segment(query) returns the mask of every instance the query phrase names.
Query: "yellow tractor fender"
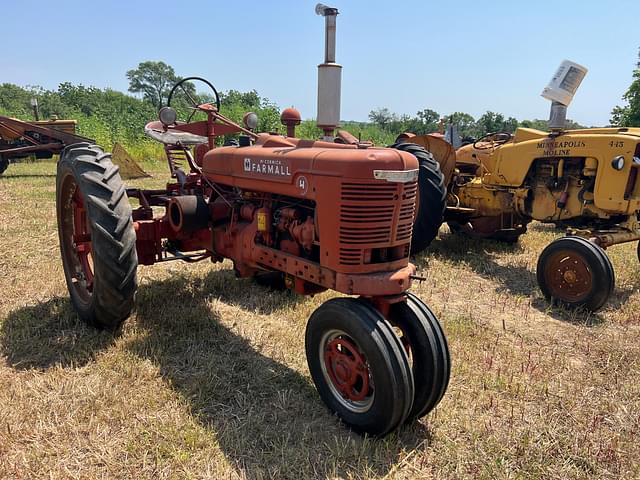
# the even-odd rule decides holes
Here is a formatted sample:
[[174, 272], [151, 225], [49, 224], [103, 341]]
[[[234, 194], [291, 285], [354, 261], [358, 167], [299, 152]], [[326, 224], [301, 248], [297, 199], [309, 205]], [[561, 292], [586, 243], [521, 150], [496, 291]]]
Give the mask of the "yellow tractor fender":
[[396, 140], [397, 143], [413, 143], [423, 147], [432, 154], [434, 158], [439, 164], [444, 177], [445, 185], [449, 185], [456, 163], [456, 152], [453, 146], [447, 142], [441, 134], [435, 134], [417, 135], [407, 132], [399, 135]]

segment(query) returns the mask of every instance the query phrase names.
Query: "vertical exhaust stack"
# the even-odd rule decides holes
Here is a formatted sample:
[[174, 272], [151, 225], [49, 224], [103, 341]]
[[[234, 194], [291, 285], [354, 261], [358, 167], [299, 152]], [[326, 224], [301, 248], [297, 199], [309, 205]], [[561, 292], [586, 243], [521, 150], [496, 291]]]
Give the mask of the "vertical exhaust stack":
[[317, 126], [323, 130], [325, 140], [333, 140], [335, 131], [339, 124], [340, 118], [341, 88], [341, 72], [342, 66], [335, 62], [336, 44], [336, 17], [338, 13], [338, 9], [318, 3], [314, 9], [317, 14], [325, 17], [325, 56], [324, 63], [318, 65], [318, 89]]
[[564, 59], [549, 83], [544, 89], [541, 96], [551, 101], [551, 105], [550, 116], [548, 124], [551, 131], [557, 133], [565, 129], [567, 109], [586, 74], [588, 69], [576, 63]]

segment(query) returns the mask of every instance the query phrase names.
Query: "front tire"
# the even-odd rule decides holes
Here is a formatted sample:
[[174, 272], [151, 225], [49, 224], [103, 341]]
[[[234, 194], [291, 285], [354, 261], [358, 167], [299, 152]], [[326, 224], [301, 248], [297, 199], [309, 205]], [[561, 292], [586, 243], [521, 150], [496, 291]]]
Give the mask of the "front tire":
[[397, 143], [389, 147], [410, 153], [417, 158], [419, 164], [418, 193], [411, 246], [411, 254], [415, 255], [426, 249], [436, 237], [444, 219], [447, 191], [442, 172], [440, 166], [431, 153], [421, 146], [410, 143]]
[[128, 198], [117, 166], [112, 163], [110, 154], [103, 152], [98, 146], [86, 144], [75, 144], [65, 149], [58, 163], [56, 189], [56, 202], [59, 238], [65, 277], [72, 302], [81, 320], [95, 327], [116, 330], [132, 311], [137, 284], [136, 273], [137, 265], [136, 238]]
[[411, 409], [414, 393], [413, 379], [406, 354], [400, 341], [382, 315], [368, 302], [351, 298], [335, 298], [326, 302], [313, 312], [308, 322], [305, 339], [306, 354], [310, 372], [320, 396], [330, 410], [338, 415], [344, 423], [357, 432], [377, 436], [385, 436], [403, 423]]
[[450, 354], [445, 334], [438, 320], [428, 306], [415, 295], [408, 293], [406, 302], [392, 304], [389, 313], [389, 320], [391, 324], [402, 332], [401, 340], [408, 354], [414, 379], [415, 391], [412, 408], [406, 421], [412, 421], [423, 417], [435, 408], [442, 398], [448, 387], [450, 376]]
[[569, 308], [583, 307], [591, 311], [597, 311], [606, 303], [615, 286], [615, 278], [612, 264], [603, 249], [597, 245], [581, 237], [569, 236], [554, 241], [545, 248], [538, 259], [536, 276], [541, 290], [547, 300], [555, 301]]

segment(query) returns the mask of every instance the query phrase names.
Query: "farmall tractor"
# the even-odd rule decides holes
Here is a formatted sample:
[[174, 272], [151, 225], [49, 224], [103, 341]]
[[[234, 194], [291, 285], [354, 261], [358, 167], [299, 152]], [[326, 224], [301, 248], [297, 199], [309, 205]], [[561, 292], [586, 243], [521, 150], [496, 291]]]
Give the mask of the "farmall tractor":
[[[518, 128], [514, 135], [507, 133], [494, 133], [458, 149], [455, 155], [439, 155], [443, 170], [448, 174], [448, 204], [446, 218], [451, 229], [474, 237], [516, 242], [532, 220], [555, 224], [566, 229], [568, 235], [549, 244], [540, 255], [537, 266], [537, 280], [545, 297], [570, 307], [581, 307], [595, 311], [605, 304], [614, 287], [614, 270], [604, 250], [613, 245], [640, 239], [638, 216], [640, 209], [640, 128], [613, 128], [565, 130], [566, 110], [586, 72], [585, 68], [565, 60], [542, 95], [551, 100], [550, 133], [526, 128]], [[428, 136], [408, 138], [405, 134], [402, 139], [423, 145], [438, 144], [438, 140]]]
[[[175, 85], [157, 121], [146, 125], [146, 132], [164, 145], [172, 179], [163, 190], [126, 189], [109, 154], [92, 144], [78, 144], [65, 148], [57, 169], [57, 211], [62, 258], [71, 300], [81, 319], [100, 328], [117, 329], [134, 308], [137, 266], [170, 261], [231, 260], [237, 277], [251, 277], [267, 271], [283, 274], [286, 286], [300, 294], [314, 294], [330, 288], [349, 296], [326, 301], [309, 318], [304, 339], [310, 373], [322, 399], [345, 423], [358, 432], [380, 436], [427, 414], [437, 405], [447, 389], [450, 371], [449, 354], [444, 332], [434, 314], [421, 300], [408, 291], [417, 270], [409, 261], [420, 164], [414, 155], [396, 149], [372, 148], [362, 144], [336, 143], [332, 137], [317, 141], [296, 138], [294, 129], [301, 116], [289, 108], [282, 116], [288, 127], [288, 136], [254, 132], [256, 116], [248, 113], [242, 126], [223, 116], [217, 90], [208, 82], [216, 102], [203, 103], [193, 100], [193, 110], [206, 114], [206, 121], [179, 122], [171, 103], [189, 77]], [[318, 6], [328, 28], [326, 60], [319, 73], [319, 123], [331, 136], [339, 119], [339, 89], [322, 83], [340, 70], [334, 61], [336, 9]], [[215, 147], [218, 137], [239, 134], [238, 145]], [[132, 210], [129, 199], [135, 199], [139, 205]], [[154, 214], [153, 207], [160, 207], [162, 215]]]

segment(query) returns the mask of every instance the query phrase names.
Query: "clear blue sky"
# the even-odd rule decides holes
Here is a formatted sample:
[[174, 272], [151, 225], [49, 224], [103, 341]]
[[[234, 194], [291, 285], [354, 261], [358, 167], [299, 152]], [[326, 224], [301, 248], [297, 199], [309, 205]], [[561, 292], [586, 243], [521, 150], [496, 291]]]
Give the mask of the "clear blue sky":
[[[485, 1], [370, 1], [324, 0], [326, 4], [339, 7], [337, 61], [343, 65], [342, 119], [365, 120], [371, 108], [386, 107], [395, 112], [412, 114], [426, 107], [445, 114], [460, 110], [478, 116], [488, 109], [521, 119], [548, 117], [548, 102], [538, 96], [561, 60], [571, 59], [590, 69], [569, 110], [569, 117], [588, 125], [606, 125], [610, 111], [630, 84], [640, 44], [640, 1]], [[63, 81], [127, 91], [125, 72], [145, 60], [162, 60], [173, 66], [179, 76], [197, 75], [207, 77], [220, 89], [256, 90], [282, 107], [297, 106], [305, 119], [316, 116], [316, 66], [323, 60], [323, 19], [314, 14], [315, 1], [155, 1], [1, 0], [0, 21], [5, 46], [0, 62], [0, 81], [53, 88]]]

